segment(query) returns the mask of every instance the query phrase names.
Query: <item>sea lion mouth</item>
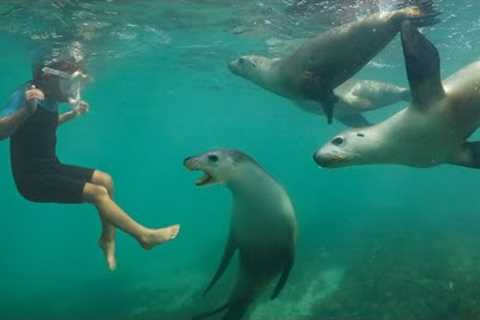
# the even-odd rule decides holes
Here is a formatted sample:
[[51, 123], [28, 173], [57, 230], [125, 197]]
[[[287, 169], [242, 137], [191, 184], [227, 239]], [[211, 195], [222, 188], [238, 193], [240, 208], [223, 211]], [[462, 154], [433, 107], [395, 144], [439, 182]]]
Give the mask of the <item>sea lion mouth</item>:
[[198, 186], [202, 186], [213, 183], [214, 181], [213, 177], [208, 174], [208, 173], [204, 171], [204, 175], [199, 178], [195, 181], [195, 185]]
[[202, 176], [195, 181], [195, 185], [198, 186], [203, 186], [209, 184], [211, 184], [215, 182], [214, 178], [204, 169], [200, 167], [200, 165], [199, 161], [195, 158], [188, 158], [184, 160], [184, 165], [188, 170], [193, 171], [203, 171], [203, 176]]
[[314, 154], [314, 160], [320, 167], [327, 168], [331, 168], [333, 167], [340, 166], [342, 162], [344, 162], [347, 158], [346, 156], [339, 154], [323, 154], [320, 152], [318, 152]]

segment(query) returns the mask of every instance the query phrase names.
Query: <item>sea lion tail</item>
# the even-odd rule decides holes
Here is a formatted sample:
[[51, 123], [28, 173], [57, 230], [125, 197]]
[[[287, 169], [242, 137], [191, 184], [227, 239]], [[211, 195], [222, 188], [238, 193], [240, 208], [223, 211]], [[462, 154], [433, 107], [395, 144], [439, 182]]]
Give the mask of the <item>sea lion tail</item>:
[[205, 319], [217, 314], [226, 310], [225, 314], [221, 320], [240, 320], [245, 314], [255, 298], [262, 287], [262, 284], [256, 283], [248, 278], [241, 277], [237, 280], [237, 284], [234, 291], [231, 296], [228, 302], [217, 308], [211, 311], [206, 312], [198, 315], [192, 318], [192, 320], [200, 320]]
[[242, 299], [244, 300], [239, 300], [232, 303], [230, 305], [227, 312], [222, 319], [223, 320], [239, 320], [244, 316], [247, 311], [248, 308], [251, 303], [251, 299]]
[[248, 309], [248, 308], [252, 302], [252, 298], [246, 298], [242, 299], [238, 299], [234, 301], [230, 301], [219, 307], [211, 311], [206, 312], [193, 317], [192, 320], [202, 320], [208, 318], [217, 314], [225, 310], [228, 310], [222, 319], [223, 320], [240, 320], [244, 316]]
[[422, 27], [431, 26], [436, 24], [440, 22], [440, 19], [437, 17], [442, 13], [435, 8], [433, 0], [404, 0], [395, 8], [404, 12], [403, 18], [409, 20], [417, 27]]
[[238, 320], [242, 319], [247, 312], [249, 307], [257, 296], [260, 291], [264, 286], [267, 282], [265, 281], [253, 280], [247, 277], [246, 278], [242, 277], [239, 282], [238, 282], [234, 293], [233, 293], [229, 303], [228, 309], [224, 316], [221, 320]]

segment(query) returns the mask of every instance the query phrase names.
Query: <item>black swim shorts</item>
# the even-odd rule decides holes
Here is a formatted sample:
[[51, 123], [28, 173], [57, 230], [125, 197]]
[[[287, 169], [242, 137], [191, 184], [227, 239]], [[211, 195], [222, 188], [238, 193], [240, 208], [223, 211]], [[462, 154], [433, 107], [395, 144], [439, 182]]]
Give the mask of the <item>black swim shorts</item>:
[[83, 197], [83, 190], [86, 183], [91, 181], [95, 169], [63, 164], [57, 161], [48, 161], [48, 163], [31, 163], [27, 173], [18, 173], [14, 174], [15, 182], [18, 190], [22, 196], [31, 201], [36, 202], [72, 203], [80, 203], [84, 202]]

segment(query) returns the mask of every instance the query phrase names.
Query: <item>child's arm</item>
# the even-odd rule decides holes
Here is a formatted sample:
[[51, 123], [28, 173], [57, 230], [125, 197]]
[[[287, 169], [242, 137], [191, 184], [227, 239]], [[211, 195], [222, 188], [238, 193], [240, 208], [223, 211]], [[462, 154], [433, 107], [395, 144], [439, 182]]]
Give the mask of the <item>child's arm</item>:
[[89, 111], [89, 107], [87, 103], [82, 101], [75, 108], [69, 111], [65, 112], [60, 115], [59, 114], [59, 119], [58, 121], [59, 125], [63, 124], [79, 116], [80, 116]]
[[0, 140], [6, 139], [13, 134], [20, 125], [30, 117], [32, 113], [26, 108], [24, 107], [16, 112], [8, 116], [0, 118]]
[[7, 108], [0, 117], [0, 140], [6, 139], [14, 133], [18, 127], [24, 123], [36, 110], [38, 102], [44, 99], [44, 93], [33, 86], [24, 92], [20, 92], [15, 95]]

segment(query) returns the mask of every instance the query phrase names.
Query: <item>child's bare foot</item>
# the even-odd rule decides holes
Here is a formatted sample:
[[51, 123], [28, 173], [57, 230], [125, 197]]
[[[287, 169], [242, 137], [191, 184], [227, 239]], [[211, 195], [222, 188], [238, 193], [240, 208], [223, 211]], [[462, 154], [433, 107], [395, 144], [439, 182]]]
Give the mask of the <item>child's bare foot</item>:
[[110, 271], [115, 271], [117, 265], [116, 261], [115, 252], [115, 241], [113, 240], [106, 240], [102, 238], [99, 241], [99, 245], [102, 250], [104, 253], [108, 267]]
[[152, 248], [157, 245], [167, 242], [176, 238], [180, 230], [180, 225], [176, 224], [178, 225], [173, 225], [165, 228], [153, 229], [148, 230], [145, 235], [140, 241], [141, 245], [147, 250]]

